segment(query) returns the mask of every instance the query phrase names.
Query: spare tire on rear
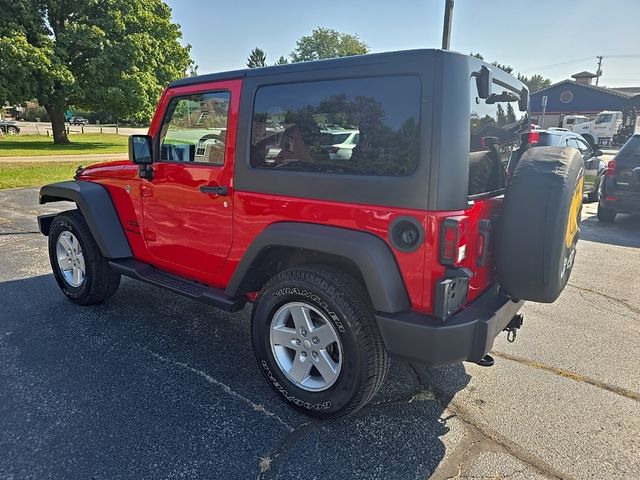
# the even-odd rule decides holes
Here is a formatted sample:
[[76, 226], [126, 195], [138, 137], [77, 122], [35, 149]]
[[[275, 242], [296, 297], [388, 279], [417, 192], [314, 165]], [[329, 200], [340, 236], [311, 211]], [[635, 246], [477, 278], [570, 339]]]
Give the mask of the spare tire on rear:
[[578, 238], [582, 203], [584, 166], [582, 156], [577, 149], [569, 147], [536, 147], [528, 150], [524, 153], [507, 185], [497, 247], [497, 275], [502, 289], [514, 298], [545, 303], [550, 303], [556, 300], [566, 285], [573, 266]]

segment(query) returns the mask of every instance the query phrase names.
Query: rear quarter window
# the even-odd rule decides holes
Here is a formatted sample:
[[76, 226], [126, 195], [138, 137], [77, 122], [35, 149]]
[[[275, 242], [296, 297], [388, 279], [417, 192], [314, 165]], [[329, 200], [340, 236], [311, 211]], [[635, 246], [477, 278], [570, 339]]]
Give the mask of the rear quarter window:
[[617, 163], [624, 166], [629, 166], [636, 167], [640, 166], [640, 135], [635, 135], [628, 140], [618, 153], [615, 158]]
[[420, 118], [420, 82], [417, 76], [389, 76], [271, 85], [259, 88], [255, 96], [252, 126], [250, 161], [253, 168], [334, 174], [347, 174], [385, 176], [405, 176], [415, 172], [418, 163]]

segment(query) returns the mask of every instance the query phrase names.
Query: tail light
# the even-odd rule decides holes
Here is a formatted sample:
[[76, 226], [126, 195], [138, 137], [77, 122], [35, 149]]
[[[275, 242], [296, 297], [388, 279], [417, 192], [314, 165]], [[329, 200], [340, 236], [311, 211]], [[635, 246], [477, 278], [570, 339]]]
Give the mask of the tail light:
[[539, 143], [540, 139], [540, 132], [538, 131], [532, 130], [534, 131], [530, 131], [528, 138], [528, 143], [531, 144], [535, 144]]
[[615, 158], [614, 160], [613, 158], [608, 164], [605, 170], [605, 176], [610, 177], [614, 177], [616, 172], [616, 167], [617, 167]]
[[440, 264], [448, 266], [459, 266], [465, 260], [467, 253], [467, 232], [468, 218], [464, 216], [457, 216], [455, 217], [449, 217], [444, 220], [442, 225], [440, 251]]

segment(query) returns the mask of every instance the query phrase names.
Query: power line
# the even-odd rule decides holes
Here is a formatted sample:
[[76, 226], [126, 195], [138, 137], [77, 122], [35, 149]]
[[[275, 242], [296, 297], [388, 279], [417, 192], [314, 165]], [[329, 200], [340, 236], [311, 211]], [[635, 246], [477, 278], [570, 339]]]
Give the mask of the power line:
[[[566, 61], [550, 64], [533, 67], [518, 70], [521, 72], [525, 72], [533, 70], [542, 69], [547, 68], [575, 63], [588, 60], [592, 60], [594, 58], [600, 58], [596, 56], [588, 56], [590, 57], [585, 57]], [[636, 58], [640, 57], [640, 53], [638, 54], [631, 54], [609, 55], [603, 55], [603, 57], [608, 58]]]

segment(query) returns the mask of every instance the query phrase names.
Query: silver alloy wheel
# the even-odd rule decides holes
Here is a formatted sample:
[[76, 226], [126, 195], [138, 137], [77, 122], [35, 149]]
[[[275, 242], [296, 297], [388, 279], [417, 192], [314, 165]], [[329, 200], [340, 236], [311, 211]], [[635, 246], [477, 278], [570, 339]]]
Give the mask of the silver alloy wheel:
[[272, 319], [270, 327], [270, 344], [272, 352], [278, 366], [285, 376], [298, 387], [308, 391], [317, 392], [323, 391], [331, 387], [339, 377], [341, 369], [343, 356], [341, 342], [334, 327], [325, 314], [308, 304], [300, 302], [289, 302], [278, 309]]
[[56, 254], [59, 268], [66, 282], [73, 287], [77, 288], [81, 286], [85, 279], [86, 270], [84, 256], [79, 242], [75, 235], [69, 231], [62, 231], [59, 235], [56, 244]]
[[7, 134], [10, 135], [17, 135], [18, 132], [16, 128], [11, 126], [7, 128]]

